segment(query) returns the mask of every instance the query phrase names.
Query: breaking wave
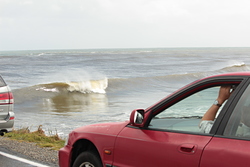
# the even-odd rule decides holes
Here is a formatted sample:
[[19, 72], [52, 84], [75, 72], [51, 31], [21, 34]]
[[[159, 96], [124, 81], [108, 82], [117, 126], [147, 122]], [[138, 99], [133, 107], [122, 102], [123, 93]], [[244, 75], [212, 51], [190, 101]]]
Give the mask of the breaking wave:
[[106, 77], [105, 79], [99, 80], [80, 81], [78, 82], [70, 81], [72, 82], [56, 82], [52, 83], [44, 84], [37, 85], [37, 86], [36, 90], [40, 91], [53, 92], [61, 92], [66, 91], [71, 92], [90, 93], [99, 93], [103, 94], [107, 92], [105, 90], [108, 86], [108, 80]]
[[245, 64], [244, 62], [237, 62], [239, 63], [235, 63], [233, 64], [228, 66], [221, 69], [220, 70], [220, 71], [225, 72], [231, 72], [244, 71], [248, 71], [250, 70], [250, 66]]

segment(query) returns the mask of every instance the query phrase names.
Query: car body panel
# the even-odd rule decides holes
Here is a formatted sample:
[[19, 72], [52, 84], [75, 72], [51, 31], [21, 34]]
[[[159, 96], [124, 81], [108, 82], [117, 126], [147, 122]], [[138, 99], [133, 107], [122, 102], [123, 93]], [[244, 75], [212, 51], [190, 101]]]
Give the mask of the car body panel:
[[[8, 99], [5, 100], [1, 100], [0, 103], [0, 121], [3, 120], [5, 120], [8, 114], [9, 110], [13, 110], [11, 108], [11, 105], [9, 104], [5, 104], [10, 102], [7, 101]], [[8, 86], [2, 86], [4, 87], [0, 87], [0, 91], [1, 95], [3, 93], [8, 93], [9, 91], [9, 90]]]
[[59, 162], [58, 161], [60, 167], [69, 167], [71, 163], [72, 153], [72, 146], [68, 145], [65, 146], [59, 150], [58, 155], [60, 159]]
[[206, 148], [205, 147], [204, 153], [201, 160], [201, 167], [212, 167], [210, 166], [217, 167], [225, 167], [223, 166], [229, 167], [233, 167], [237, 166], [242, 167], [249, 167], [249, 163], [250, 151], [249, 153], [250, 147], [249, 140], [243, 140], [231, 139], [216, 137], [214, 137]]
[[5, 131], [6, 133], [6, 131], [9, 132], [13, 130], [14, 122], [14, 114], [15, 116], [14, 112], [9, 112], [7, 118], [5, 120], [1, 120], [0, 123], [0, 129]]
[[88, 140], [92, 142], [96, 141], [95, 140], [99, 140], [99, 138], [97, 139], [96, 136], [100, 137], [103, 136], [117, 136], [117, 134], [130, 122], [126, 121], [128, 122], [109, 123], [105, 123], [89, 125], [78, 128], [72, 131], [70, 140], [68, 141], [70, 145], [76, 141], [81, 139], [83, 138]]
[[197, 167], [199, 166], [199, 161], [203, 150], [206, 144], [211, 140], [212, 136], [203, 136], [191, 134], [187, 134], [168, 132], [159, 131], [151, 130], [145, 130], [128, 127], [125, 127], [119, 135], [116, 141], [114, 154], [114, 166], [123, 166], [121, 167], [138, 166], [148, 167], [157, 166], [184, 166], [188, 164], [188, 166]]

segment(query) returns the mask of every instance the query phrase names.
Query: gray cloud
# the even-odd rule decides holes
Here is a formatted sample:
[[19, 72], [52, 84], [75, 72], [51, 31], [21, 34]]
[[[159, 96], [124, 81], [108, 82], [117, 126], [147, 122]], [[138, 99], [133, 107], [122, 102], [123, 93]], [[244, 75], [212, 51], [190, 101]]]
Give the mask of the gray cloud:
[[201, 0], [140, 0], [74, 0], [70, 1], [64, 0], [45, 0], [41, 1], [33, 0], [0, 0], [0, 50], [39, 49], [63, 49], [106, 48], [145, 47], [220, 47], [226, 46], [231, 47], [249, 46], [250, 40], [248, 30], [250, 26], [249, 18], [250, 12], [248, 8], [250, 1], [242, 0], [237, 0], [222, 1], [214, 0], [209, 1]]

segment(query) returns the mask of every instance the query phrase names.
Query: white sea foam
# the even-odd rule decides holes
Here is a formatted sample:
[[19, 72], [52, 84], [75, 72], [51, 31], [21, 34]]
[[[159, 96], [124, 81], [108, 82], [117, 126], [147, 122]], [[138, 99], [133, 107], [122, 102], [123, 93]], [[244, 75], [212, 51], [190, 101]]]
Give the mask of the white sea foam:
[[45, 54], [46, 53], [40, 53], [36, 56], [41, 56]]
[[108, 80], [106, 77], [105, 79], [99, 80], [93, 80], [77, 82], [68, 82], [66, 83], [70, 86], [67, 89], [68, 91], [73, 92], [90, 93], [104, 93], [102, 94], [106, 93], [105, 89], [107, 88], [108, 84]]
[[47, 92], [59, 92], [57, 88], [51, 88], [42, 87], [35, 89], [39, 91], [40, 90]]
[[228, 62], [228, 66], [233, 67], [233, 66], [236, 67], [244, 66], [246, 64], [242, 61], [235, 60], [231, 60]]

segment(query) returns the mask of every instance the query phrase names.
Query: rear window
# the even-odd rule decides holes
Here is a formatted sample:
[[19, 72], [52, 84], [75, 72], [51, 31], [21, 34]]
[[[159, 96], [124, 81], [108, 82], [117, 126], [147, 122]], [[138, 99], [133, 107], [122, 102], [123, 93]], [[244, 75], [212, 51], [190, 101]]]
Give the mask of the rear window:
[[0, 87], [5, 86], [6, 86], [6, 84], [0, 75]]

